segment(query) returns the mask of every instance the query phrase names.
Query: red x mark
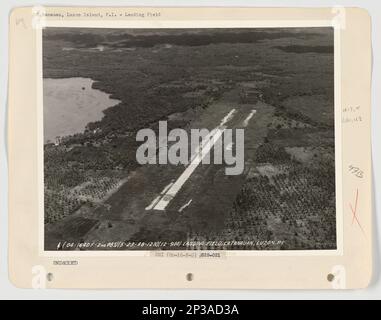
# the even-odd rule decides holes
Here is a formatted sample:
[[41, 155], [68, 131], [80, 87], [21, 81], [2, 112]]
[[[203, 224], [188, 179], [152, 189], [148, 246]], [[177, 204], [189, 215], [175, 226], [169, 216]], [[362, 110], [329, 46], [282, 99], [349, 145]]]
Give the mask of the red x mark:
[[349, 203], [350, 208], [353, 216], [352, 217], [352, 224], [356, 221], [364, 235], [365, 235], [365, 233], [363, 229], [357, 216], [357, 212], [358, 196], [358, 188], [356, 191], [355, 205], [354, 210], [351, 203]]

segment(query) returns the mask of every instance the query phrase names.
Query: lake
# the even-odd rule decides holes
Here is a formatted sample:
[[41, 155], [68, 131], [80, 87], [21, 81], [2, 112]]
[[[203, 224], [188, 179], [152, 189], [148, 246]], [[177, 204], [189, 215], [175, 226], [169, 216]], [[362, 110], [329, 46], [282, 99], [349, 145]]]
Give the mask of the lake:
[[90, 122], [94, 122], [102, 119], [104, 110], [121, 102], [115, 99], [111, 99], [109, 94], [91, 87], [95, 80], [88, 78], [78, 78], [49, 79], [49, 78], [43, 79], [43, 95], [44, 135], [44, 143], [56, 141], [56, 137], [62, 137], [84, 132], [86, 125]]

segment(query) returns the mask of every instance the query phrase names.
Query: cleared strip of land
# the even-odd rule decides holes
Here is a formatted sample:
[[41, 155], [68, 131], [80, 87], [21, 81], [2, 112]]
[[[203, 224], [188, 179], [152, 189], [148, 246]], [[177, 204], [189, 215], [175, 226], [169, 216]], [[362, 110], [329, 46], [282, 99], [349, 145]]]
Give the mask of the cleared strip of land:
[[[188, 166], [176, 181], [170, 187], [165, 193], [161, 199], [157, 202], [153, 209], [158, 210], [165, 210], [170, 201], [175, 197], [182, 187], [205, 157], [210, 151], [214, 145], [222, 136], [225, 129], [225, 124], [232, 119], [236, 110], [232, 109], [221, 121], [219, 126], [213, 129], [205, 138], [201, 147], [196, 152], [191, 162]], [[152, 209], [148, 205], [147, 210]]]
[[201, 152], [197, 154], [189, 165], [181, 175], [165, 194], [162, 198], [156, 205], [154, 208], [156, 210], [164, 210], [172, 199], [174, 198], [184, 184], [189, 178], [204, 158], [210, 151], [214, 144], [220, 139], [222, 135], [226, 128], [217, 129], [213, 135], [206, 143], [201, 149]]
[[246, 127], [249, 123], [249, 122], [256, 112], [256, 110], [252, 110], [245, 120], [244, 121], [243, 126]]

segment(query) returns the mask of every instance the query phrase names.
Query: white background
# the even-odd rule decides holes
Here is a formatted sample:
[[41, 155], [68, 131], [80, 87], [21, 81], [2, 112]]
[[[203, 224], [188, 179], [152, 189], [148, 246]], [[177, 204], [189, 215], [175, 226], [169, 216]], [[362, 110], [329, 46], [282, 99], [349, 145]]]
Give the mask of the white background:
[[[381, 114], [379, 110], [380, 100], [380, 91], [375, 89], [381, 87], [380, 63], [381, 59], [381, 1], [371, 0], [341, 0], [334, 1], [314, 0], [250, 1], [237, 0], [233, 1], [186, 1], [182, 0], [170, 1], [115, 1], [79, 0], [72, 1], [54, 0], [42, 2], [23, 0], [0, 0], [0, 109], [0, 270], [0, 299], [142, 299], [283, 299], [381, 299], [380, 262], [380, 250], [381, 244], [379, 199], [381, 199]], [[321, 7], [344, 6], [361, 7], [367, 9], [372, 17], [373, 30], [373, 68], [372, 91], [372, 128], [374, 195], [374, 249], [373, 278], [369, 288], [361, 290], [335, 291], [321, 291], [251, 290], [91, 290], [43, 290], [19, 289], [13, 286], [8, 280], [7, 251], [8, 236], [7, 187], [6, 131], [7, 105], [8, 49], [8, 18], [11, 8], [19, 6], [35, 6], [33, 5], [54, 6], [112, 6], [245, 6], [290, 7], [294, 6], [307, 7]]]

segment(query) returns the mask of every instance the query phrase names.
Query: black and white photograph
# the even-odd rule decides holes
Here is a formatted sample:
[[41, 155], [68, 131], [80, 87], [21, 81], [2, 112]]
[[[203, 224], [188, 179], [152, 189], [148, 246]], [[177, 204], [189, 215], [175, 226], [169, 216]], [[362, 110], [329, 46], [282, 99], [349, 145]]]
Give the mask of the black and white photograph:
[[190, 250], [238, 250], [271, 251], [280, 250], [337, 250], [337, 233], [335, 166], [334, 31], [333, 27], [144, 29], [114, 28], [47, 27], [42, 30], [43, 106], [43, 217], [44, 251]]

